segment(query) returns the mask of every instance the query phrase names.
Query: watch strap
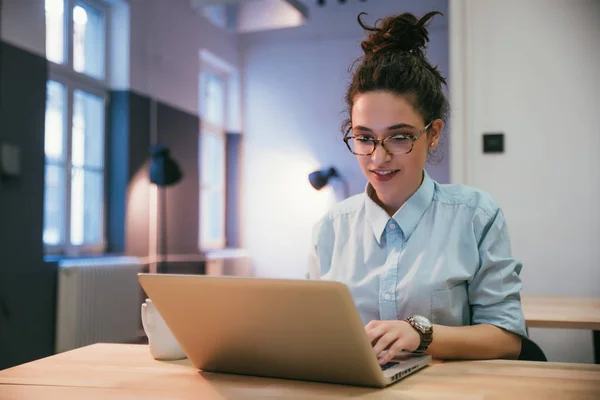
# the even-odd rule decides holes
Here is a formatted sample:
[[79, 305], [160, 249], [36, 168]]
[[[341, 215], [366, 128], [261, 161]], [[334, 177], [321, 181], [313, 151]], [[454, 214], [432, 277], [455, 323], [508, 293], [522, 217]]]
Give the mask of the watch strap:
[[422, 331], [415, 323], [412, 317], [410, 317], [405, 319], [406, 323], [407, 322], [416, 330], [420, 337], [420, 344], [418, 348], [417, 348], [415, 352], [423, 352], [427, 350], [429, 346], [432, 342], [433, 337], [432, 336], [433, 331], [431, 330], [426, 331]]

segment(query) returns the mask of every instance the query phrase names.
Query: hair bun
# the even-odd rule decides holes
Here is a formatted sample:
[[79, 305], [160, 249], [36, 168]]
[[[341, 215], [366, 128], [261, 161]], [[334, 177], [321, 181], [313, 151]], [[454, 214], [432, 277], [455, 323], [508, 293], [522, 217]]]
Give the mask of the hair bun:
[[429, 35], [426, 24], [437, 14], [444, 15], [440, 12], [434, 11], [425, 15], [419, 19], [411, 13], [405, 13], [395, 16], [391, 16], [376, 22], [375, 26], [371, 27], [366, 25], [362, 22], [361, 17], [364, 13], [358, 14], [358, 21], [361, 27], [366, 30], [371, 32], [366, 40], [361, 42], [361, 47], [366, 55], [377, 53], [383, 51], [395, 51], [408, 52], [417, 56], [423, 57], [425, 52], [426, 44], [429, 40]]

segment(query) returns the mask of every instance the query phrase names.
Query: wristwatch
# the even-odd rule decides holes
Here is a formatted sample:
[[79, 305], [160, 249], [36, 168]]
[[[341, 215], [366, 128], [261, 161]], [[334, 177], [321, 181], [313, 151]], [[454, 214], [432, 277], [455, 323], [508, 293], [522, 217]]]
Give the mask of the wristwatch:
[[424, 352], [428, 348], [431, 343], [433, 339], [433, 327], [431, 323], [427, 318], [420, 315], [413, 315], [405, 320], [420, 334], [421, 341], [419, 346], [415, 352]]

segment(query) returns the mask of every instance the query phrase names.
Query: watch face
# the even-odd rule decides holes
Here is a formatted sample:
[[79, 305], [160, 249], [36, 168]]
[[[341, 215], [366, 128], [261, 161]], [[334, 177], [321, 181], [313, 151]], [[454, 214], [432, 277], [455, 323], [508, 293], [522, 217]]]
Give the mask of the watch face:
[[428, 319], [422, 316], [418, 315], [414, 315], [413, 318], [414, 322], [421, 327], [425, 329], [431, 329], [432, 327], [432, 325]]

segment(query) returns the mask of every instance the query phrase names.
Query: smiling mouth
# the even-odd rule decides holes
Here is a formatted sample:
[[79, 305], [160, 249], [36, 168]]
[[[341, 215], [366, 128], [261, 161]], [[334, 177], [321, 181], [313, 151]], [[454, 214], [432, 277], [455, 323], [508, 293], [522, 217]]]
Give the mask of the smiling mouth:
[[379, 176], [385, 176], [390, 175], [394, 173], [400, 171], [398, 170], [391, 170], [383, 171], [375, 170], [371, 170], [371, 172]]
[[370, 172], [372, 173], [375, 180], [379, 182], [387, 182], [394, 178], [400, 170], [371, 170]]

